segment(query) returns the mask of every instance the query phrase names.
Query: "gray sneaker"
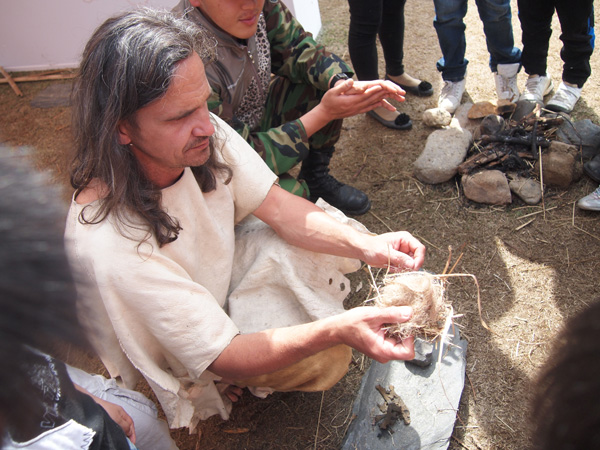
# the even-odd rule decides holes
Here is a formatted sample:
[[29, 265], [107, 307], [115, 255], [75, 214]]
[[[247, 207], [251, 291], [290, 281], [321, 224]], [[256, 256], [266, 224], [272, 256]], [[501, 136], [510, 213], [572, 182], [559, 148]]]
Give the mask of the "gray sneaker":
[[600, 185], [595, 191], [588, 195], [582, 198], [577, 202], [577, 206], [581, 209], [593, 211], [600, 211]]
[[543, 105], [543, 98], [551, 92], [553, 88], [553, 84], [551, 79], [547, 76], [543, 75], [530, 75], [527, 80], [524, 92], [521, 96], [521, 100], [532, 101]]
[[466, 79], [464, 77], [462, 80], [454, 82], [450, 81], [445, 81], [438, 100], [438, 107], [444, 109], [452, 115], [456, 110], [461, 102], [462, 97], [465, 90]]
[[557, 90], [551, 99], [546, 105], [546, 109], [557, 112], [571, 113], [574, 107], [581, 95], [581, 91], [582, 89], [575, 86], [570, 86], [562, 82], [561, 82]]
[[517, 83], [517, 74], [520, 68], [520, 63], [514, 63], [512, 64], [497, 64], [497, 72], [494, 72], [495, 81], [498, 100], [505, 100], [511, 102], [515, 102], [519, 100], [520, 94]]

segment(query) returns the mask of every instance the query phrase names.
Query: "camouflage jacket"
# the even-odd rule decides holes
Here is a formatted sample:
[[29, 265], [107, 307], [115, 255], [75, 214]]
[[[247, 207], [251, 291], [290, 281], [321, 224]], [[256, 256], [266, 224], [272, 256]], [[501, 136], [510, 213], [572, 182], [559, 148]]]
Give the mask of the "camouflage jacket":
[[258, 125], [264, 113], [271, 75], [286, 77], [294, 83], [309, 84], [322, 91], [326, 91], [333, 76], [342, 72], [353, 76], [352, 70], [343, 60], [327, 51], [321, 44], [317, 44], [310, 33], [305, 30], [281, 1], [266, 1], [256, 34], [244, 43], [221, 30], [205, 17], [198, 8], [193, 8], [187, 0], [182, 0], [172, 11], [186, 17], [210, 31], [217, 41], [217, 60], [206, 65], [206, 73], [213, 91], [209, 103], [209, 109], [228, 123], [257, 151], [276, 174], [284, 173], [299, 162], [299, 157], [308, 154], [308, 138], [301, 122], [297, 119], [266, 130], [260, 129]]

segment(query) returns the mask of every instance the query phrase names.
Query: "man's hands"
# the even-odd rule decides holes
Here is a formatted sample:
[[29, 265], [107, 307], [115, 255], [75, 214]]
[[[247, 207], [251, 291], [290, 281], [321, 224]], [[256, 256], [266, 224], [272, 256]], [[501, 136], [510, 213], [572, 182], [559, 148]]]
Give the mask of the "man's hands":
[[415, 271], [420, 269], [424, 262], [426, 250], [425, 246], [418, 240], [409, 233], [405, 231], [400, 231], [376, 235], [365, 235], [367, 243], [361, 260], [374, 267], [385, 267], [394, 272], [398, 271], [407, 270]]
[[385, 363], [391, 360], [410, 360], [414, 358], [414, 338], [408, 338], [400, 342], [395, 338], [387, 337], [384, 328], [386, 324], [404, 323], [412, 317], [412, 308], [405, 306], [382, 308], [371, 307], [367, 306], [354, 308], [334, 318], [336, 322], [335, 327], [341, 342], [359, 351], [381, 363]]

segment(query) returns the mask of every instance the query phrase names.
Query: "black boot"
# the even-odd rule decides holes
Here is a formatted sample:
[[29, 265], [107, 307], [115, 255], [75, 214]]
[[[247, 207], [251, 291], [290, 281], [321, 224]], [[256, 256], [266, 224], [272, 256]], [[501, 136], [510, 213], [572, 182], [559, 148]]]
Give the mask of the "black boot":
[[586, 174], [596, 182], [600, 184], [600, 154], [598, 154], [589, 161], [583, 164], [583, 168]]
[[326, 202], [339, 209], [346, 214], [351, 215], [361, 215], [366, 213], [370, 209], [371, 205], [370, 201], [365, 193], [355, 188], [342, 183], [329, 174], [329, 163], [334, 150], [332, 149], [325, 151], [316, 151], [311, 149], [307, 158], [303, 161], [300, 173], [299, 178], [305, 180], [310, 190], [310, 200], [315, 203], [319, 197], [323, 198]]

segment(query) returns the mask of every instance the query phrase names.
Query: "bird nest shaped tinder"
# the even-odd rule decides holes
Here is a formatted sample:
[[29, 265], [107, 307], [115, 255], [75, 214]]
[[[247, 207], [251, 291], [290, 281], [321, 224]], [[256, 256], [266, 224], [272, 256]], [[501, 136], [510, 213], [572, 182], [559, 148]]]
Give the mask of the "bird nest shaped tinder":
[[385, 276], [375, 298], [371, 300], [376, 307], [402, 306], [412, 306], [413, 314], [410, 320], [404, 323], [390, 324], [385, 328], [388, 334], [401, 340], [411, 336], [419, 337], [428, 341], [434, 341], [442, 335], [453, 315], [452, 308], [446, 297], [446, 275], [436, 275], [420, 271], [422, 272], [413, 272], [390, 274]]

